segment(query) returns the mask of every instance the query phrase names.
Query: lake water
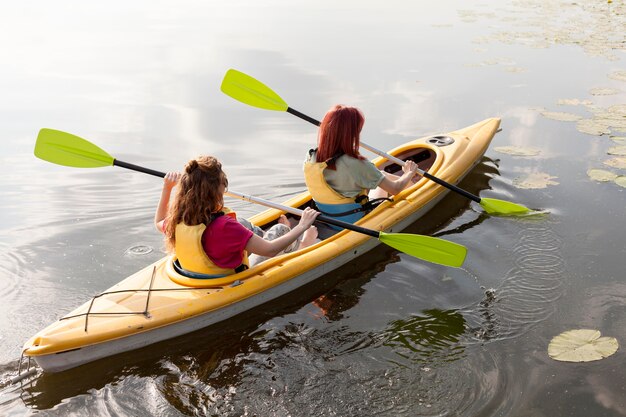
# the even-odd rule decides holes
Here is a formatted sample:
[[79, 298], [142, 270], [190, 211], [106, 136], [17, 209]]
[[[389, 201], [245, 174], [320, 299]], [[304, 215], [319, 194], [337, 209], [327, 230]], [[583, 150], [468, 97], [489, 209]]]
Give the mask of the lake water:
[[[626, 160], [626, 4], [622, 1], [391, 1], [293, 2], [268, 0], [224, 2], [172, 1], [99, 2], [29, 1], [3, 5], [0, 17], [0, 117], [2, 121], [0, 194], [0, 415], [223, 416], [626, 416], [626, 294], [624, 221]], [[481, 163], [460, 185], [474, 194], [516, 202], [547, 213], [540, 216], [518, 218], [491, 216], [459, 196], [450, 195], [407, 231], [443, 237], [468, 246], [469, 255], [463, 269], [443, 268], [382, 247], [295, 293], [227, 322], [190, 335], [57, 374], [42, 374], [18, 384], [9, 383], [17, 371], [22, 345], [32, 334], [135, 271], [163, 256], [163, 242], [151, 224], [162, 181], [118, 168], [80, 169], [61, 167], [34, 158], [32, 151], [39, 128], [50, 127], [86, 138], [121, 160], [163, 171], [179, 169], [191, 157], [208, 152], [223, 161], [232, 189], [280, 202], [305, 190], [300, 167], [306, 151], [316, 143], [316, 129], [290, 115], [246, 107], [218, 91], [223, 75], [229, 67], [244, 71], [272, 87], [294, 108], [319, 119], [335, 102], [358, 106], [366, 115], [363, 139], [379, 149], [389, 149], [417, 137], [454, 130], [489, 117], [502, 117], [502, 127]], [[557, 362], [547, 355], [548, 342], [562, 331], [591, 328], [618, 340], [621, 349], [607, 359], [586, 363]], [[246, 218], [263, 208], [231, 200], [228, 204]], [[595, 180], [590, 170], [601, 170], [608, 181]]]

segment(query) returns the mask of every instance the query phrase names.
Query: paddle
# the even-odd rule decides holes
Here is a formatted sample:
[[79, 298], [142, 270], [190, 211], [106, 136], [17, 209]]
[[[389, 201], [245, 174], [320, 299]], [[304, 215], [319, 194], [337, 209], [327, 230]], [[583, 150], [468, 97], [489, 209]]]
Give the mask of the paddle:
[[[268, 110], [279, 111], [286, 111], [319, 127], [320, 122], [292, 108], [277, 94], [264, 84], [250, 76], [234, 69], [229, 69], [224, 78], [221, 85], [221, 91], [233, 98], [248, 105]], [[481, 198], [466, 191], [418, 168], [417, 173], [481, 205], [488, 214], [517, 214], [528, 213], [530, 210], [524, 206], [510, 202], [491, 198]], [[405, 162], [373, 147], [361, 142], [361, 146], [378, 155], [403, 166]]]
[[[94, 168], [108, 166], [117, 166], [163, 178], [165, 173], [118, 160], [94, 144], [73, 134], [46, 128], [40, 130], [35, 146], [34, 152], [35, 156], [46, 161], [65, 166], [84, 168]], [[433, 237], [413, 234], [389, 233], [369, 229], [348, 223], [323, 215], [319, 215], [316, 220], [377, 238], [381, 242], [410, 255], [431, 262], [448, 266], [459, 267], [463, 264], [467, 251], [465, 247], [456, 243]], [[287, 212], [297, 216], [301, 216], [302, 210], [228, 190], [227, 195]]]

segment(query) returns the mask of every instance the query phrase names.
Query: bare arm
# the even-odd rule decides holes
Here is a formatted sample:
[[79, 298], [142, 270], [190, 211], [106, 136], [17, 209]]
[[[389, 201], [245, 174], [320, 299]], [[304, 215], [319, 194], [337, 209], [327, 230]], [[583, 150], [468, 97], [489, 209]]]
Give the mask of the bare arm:
[[178, 182], [181, 176], [181, 173], [170, 172], [165, 175], [161, 196], [155, 213], [154, 222], [155, 226], [158, 231], [162, 232], [164, 220], [167, 214], [171, 192], [174, 187]]
[[316, 218], [320, 213], [310, 208], [306, 208], [303, 213], [299, 223], [286, 234], [271, 241], [267, 241], [255, 234], [251, 237], [246, 246], [246, 251], [262, 256], [272, 257], [291, 244], [312, 225]]
[[402, 168], [403, 172], [402, 176], [398, 176], [384, 172], [385, 177], [379, 185], [379, 187], [391, 195], [394, 195], [400, 192], [407, 187], [413, 177], [416, 173], [418, 166], [412, 161], [406, 161], [405, 165]]

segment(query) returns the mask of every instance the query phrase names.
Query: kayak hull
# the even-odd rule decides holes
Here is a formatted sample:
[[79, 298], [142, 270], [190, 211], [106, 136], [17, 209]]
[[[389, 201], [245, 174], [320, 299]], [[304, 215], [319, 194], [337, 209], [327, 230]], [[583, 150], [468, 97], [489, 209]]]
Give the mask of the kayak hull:
[[[24, 346], [24, 355], [32, 357], [45, 372], [58, 372], [100, 359], [186, 334], [228, 319], [293, 291], [346, 264], [380, 244], [379, 240], [354, 232], [345, 230], [314, 245], [296, 252], [273, 258], [244, 272], [219, 279], [192, 279], [172, 275], [171, 268], [172, 257], [166, 257], [132, 275], [36, 334]], [[499, 127], [499, 119], [493, 118], [445, 135], [454, 139], [453, 143], [439, 147], [428, 137], [409, 142], [391, 151], [392, 155], [402, 159], [406, 156], [412, 157], [416, 149], [429, 156], [420, 163], [421, 168], [446, 181], [455, 184], [461, 181], [480, 160]], [[365, 227], [386, 232], [399, 232], [423, 216], [447, 194], [447, 189], [423, 178], [406, 190], [394, 197], [394, 201], [384, 203], [355, 224]], [[250, 221], [257, 225], [265, 225], [277, 220], [281, 210], [271, 209], [252, 217]], [[302, 208], [310, 199], [309, 193], [302, 193], [283, 204]], [[374, 162], [381, 168], [393, 165], [378, 157]]]

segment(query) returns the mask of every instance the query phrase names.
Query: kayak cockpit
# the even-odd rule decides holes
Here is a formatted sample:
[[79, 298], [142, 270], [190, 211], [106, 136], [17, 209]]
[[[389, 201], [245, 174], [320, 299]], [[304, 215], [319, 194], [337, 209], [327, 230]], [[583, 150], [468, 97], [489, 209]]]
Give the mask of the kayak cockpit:
[[[420, 147], [418, 148], [413, 148], [395, 155], [399, 159], [406, 161], [410, 160], [416, 163], [421, 170], [428, 171], [433, 165], [437, 157], [435, 150], [429, 147]], [[378, 168], [392, 174], [396, 174], [401, 172], [401, 166], [392, 161], [385, 161], [379, 165]]]

